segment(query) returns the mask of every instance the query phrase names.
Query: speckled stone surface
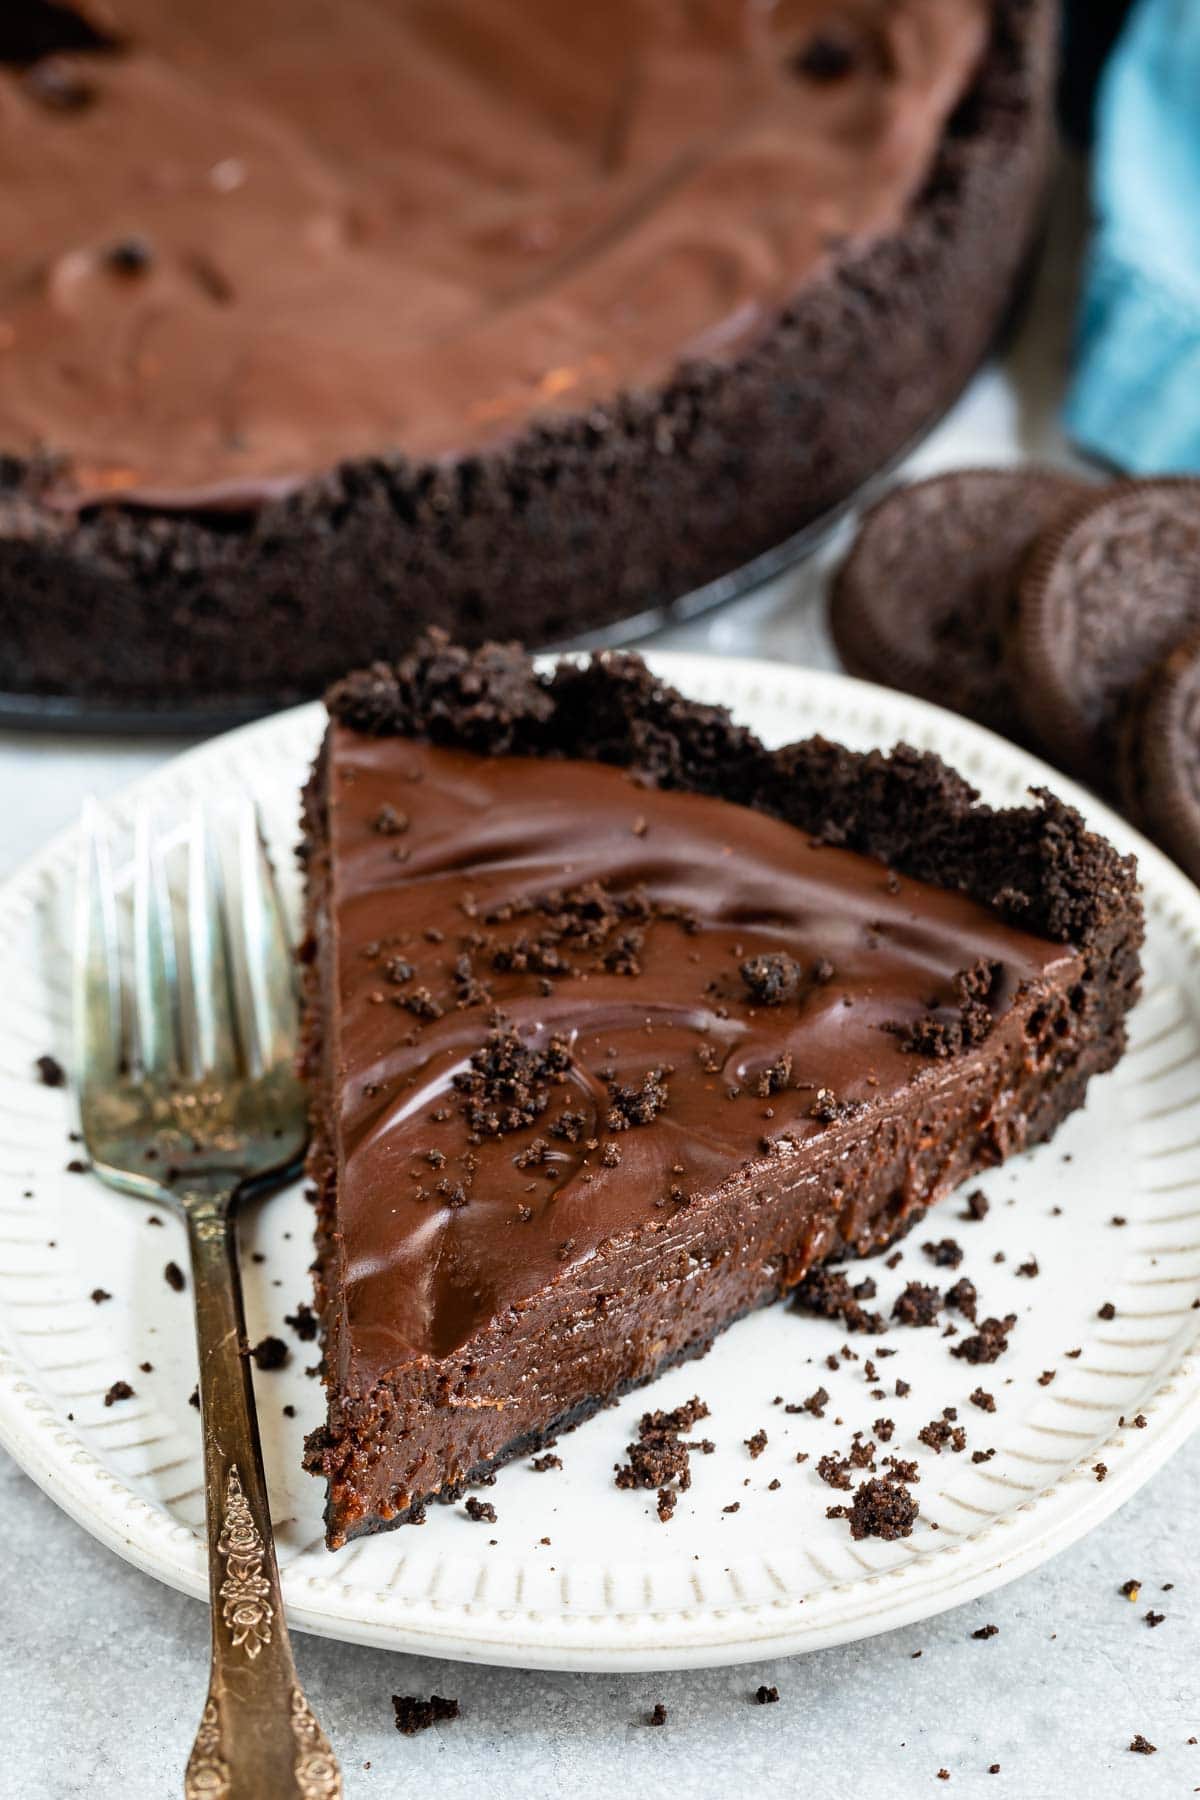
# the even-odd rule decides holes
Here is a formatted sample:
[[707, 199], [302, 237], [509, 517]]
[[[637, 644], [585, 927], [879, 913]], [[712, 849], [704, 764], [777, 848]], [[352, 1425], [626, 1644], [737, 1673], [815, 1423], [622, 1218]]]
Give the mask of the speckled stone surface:
[[[295, 1639], [301, 1680], [341, 1756], [349, 1800], [435, 1792], [440, 1800], [544, 1800], [618, 1793], [686, 1800], [754, 1793], [801, 1794], [816, 1800], [900, 1800], [943, 1792], [967, 1800], [1128, 1800], [1129, 1795], [1185, 1796], [1200, 1786], [1200, 1706], [1200, 1580], [1192, 1547], [1200, 1510], [1200, 1442], [1193, 1442], [1123, 1511], [1076, 1548], [1002, 1592], [919, 1626], [845, 1648], [744, 1668], [639, 1676], [534, 1673], [451, 1664], [305, 1637]], [[165, 1800], [176, 1794], [206, 1682], [207, 1610], [121, 1563], [84, 1533], [6, 1461], [0, 1461], [0, 1508], [5, 1534], [4, 1578], [0, 1588], [0, 1711], [4, 1743], [0, 1791], [7, 1800]], [[392, 1693], [457, 1697], [463, 1716], [411, 1740], [399, 1736], [392, 1725]], [[1154, 1757], [1133, 1755], [1126, 1746], [1138, 1731], [1159, 1747]], [[649, 1729], [644, 1719], [657, 1700], [669, 1709], [665, 1728]], [[778, 1705], [753, 1704], [759, 1683], [779, 1686]], [[1117, 1592], [1129, 1576], [1145, 1582], [1136, 1605]], [[993, 1622], [999, 1635], [975, 1642], [971, 1632]], [[1156, 1629], [1143, 1622], [1150, 1606], [1167, 1616]]]
[[[1200, 1662], [1200, 1578], [1193, 1549], [1200, 1527], [1200, 1442], [1189, 1444], [1132, 1503], [1081, 1544], [1000, 1593], [923, 1625], [845, 1648], [754, 1667], [633, 1677], [534, 1673], [450, 1664], [298, 1636], [301, 1679], [342, 1760], [349, 1800], [436, 1792], [440, 1800], [529, 1800], [614, 1793], [688, 1800], [761, 1792], [810, 1795], [812, 1800], [904, 1800], [921, 1794], [1041, 1800], [1111, 1800], [1200, 1792]], [[67, 1518], [0, 1453], [0, 1509], [4, 1538], [0, 1602], [0, 1800], [164, 1800], [177, 1793], [206, 1685], [208, 1612], [127, 1566]], [[988, 370], [912, 460], [913, 474], [974, 462], [1063, 454], [1053, 423], [1065, 350], [1078, 235], [1068, 191], [1031, 313], [1001, 368]], [[83, 794], [111, 792], [182, 746], [78, 739], [64, 743], [0, 734], [0, 791], [6, 798], [0, 875], [75, 818]], [[821, 588], [826, 556], [708, 619], [662, 635], [660, 644], [835, 666], [822, 625]], [[392, 1727], [391, 1694], [456, 1696], [463, 1717], [410, 1740]], [[779, 1686], [779, 1705], [753, 1704], [759, 1683]], [[1130, 1576], [1145, 1583], [1133, 1606], [1117, 1590]], [[1135, 1732], [1158, 1746], [1153, 1757], [1128, 1752]], [[644, 1723], [657, 1700], [669, 1709], [664, 1729]], [[991, 1622], [999, 1634], [977, 1642], [971, 1632]], [[1143, 1619], [1148, 1608], [1166, 1615], [1153, 1629]]]

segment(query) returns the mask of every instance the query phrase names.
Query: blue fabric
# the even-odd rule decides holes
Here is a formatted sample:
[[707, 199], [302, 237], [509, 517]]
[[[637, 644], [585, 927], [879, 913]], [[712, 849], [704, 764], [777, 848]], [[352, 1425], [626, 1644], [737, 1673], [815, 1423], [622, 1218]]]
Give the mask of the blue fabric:
[[1098, 95], [1093, 177], [1095, 228], [1079, 324], [1075, 376], [1066, 409], [1067, 430], [1081, 448], [1134, 473], [1200, 472], [1200, 0], [1138, 0], [1107, 67]]

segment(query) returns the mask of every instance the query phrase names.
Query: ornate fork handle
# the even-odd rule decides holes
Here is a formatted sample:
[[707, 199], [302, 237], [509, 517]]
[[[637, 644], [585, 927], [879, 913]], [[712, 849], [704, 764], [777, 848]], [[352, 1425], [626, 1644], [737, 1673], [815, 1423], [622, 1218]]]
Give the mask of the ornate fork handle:
[[184, 1778], [186, 1800], [338, 1800], [343, 1791], [339, 1767], [298, 1682], [283, 1612], [245, 1336], [243, 1301], [234, 1243], [230, 1190], [177, 1192], [187, 1222], [194, 1287], [204, 1448], [213, 1653], [208, 1697]]

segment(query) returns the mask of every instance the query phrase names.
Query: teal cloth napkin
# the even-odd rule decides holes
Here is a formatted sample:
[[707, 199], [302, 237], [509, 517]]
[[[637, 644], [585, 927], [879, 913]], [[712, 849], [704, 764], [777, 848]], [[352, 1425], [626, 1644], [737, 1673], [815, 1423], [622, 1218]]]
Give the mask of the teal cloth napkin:
[[1137, 0], [1105, 71], [1098, 93], [1093, 171], [1095, 227], [1079, 324], [1075, 372], [1066, 408], [1067, 431], [1081, 448], [1131, 473], [1200, 473], [1200, 0]]

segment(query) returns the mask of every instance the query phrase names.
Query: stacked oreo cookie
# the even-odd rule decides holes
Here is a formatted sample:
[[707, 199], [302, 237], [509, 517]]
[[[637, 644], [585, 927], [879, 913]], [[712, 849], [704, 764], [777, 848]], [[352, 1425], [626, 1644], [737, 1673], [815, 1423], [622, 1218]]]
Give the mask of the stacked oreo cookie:
[[1109, 797], [1200, 882], [1200, 478], [1160, 478], [1094, 486], [1055, 470], [963, 470], [890, 491], [868, 514], [832, 588], [830, 627], [849, 671], [946, 705], [1024, 744]]

